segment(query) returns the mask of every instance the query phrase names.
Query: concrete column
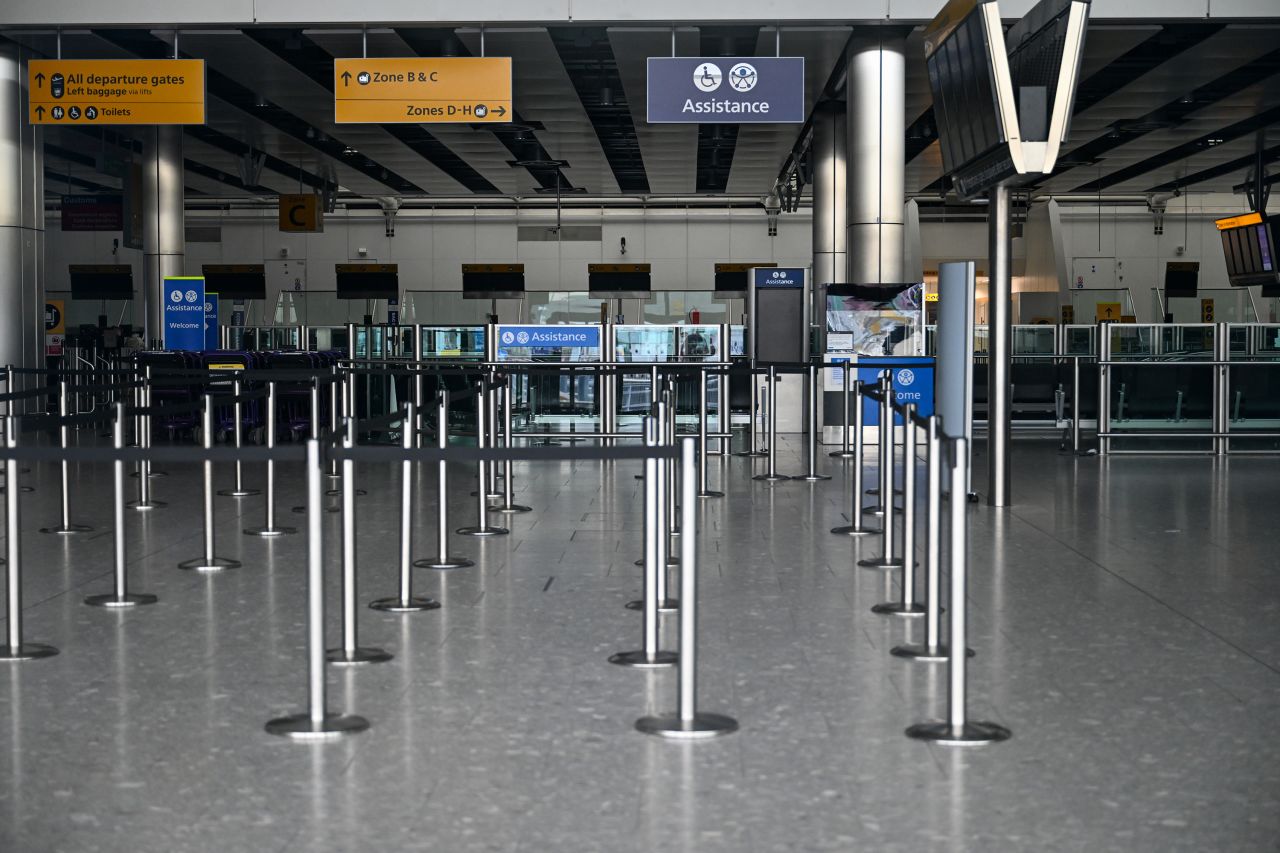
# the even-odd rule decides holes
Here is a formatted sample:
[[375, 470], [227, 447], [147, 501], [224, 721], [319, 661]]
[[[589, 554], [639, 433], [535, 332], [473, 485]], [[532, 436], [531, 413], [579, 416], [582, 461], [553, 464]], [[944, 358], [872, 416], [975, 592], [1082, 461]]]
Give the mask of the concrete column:
[[151, 347], [160, 347], [162, 338], [163, 278], [184, 275], [185, 233], [184, 210], [184, 171], [182, 149], [182, 128], [178, 126], [159, 126], [143, 130], [144, 145], [143, 156], [143, 283], [141, 288], [146, 322], [145, 339]]
[[830, 101], [819, 104], [815, 112], [811, 155], [813, 171], [812, 184], [813, 216], [812, 238], [813, 244], [813, 280], [816, 294], [820, 292], [820, 286], [829, 283], [843, 283], [847, 281], [847, 224], [846, 129], [845, 104]]
[[857, 284], [898, 283], [904, 282], [905, 115], [905, 36], [897, 29], [877, 27], [855, 36], [848, 49], [846, 87], [847, 114], [848, 258], [848, 282]]
[[31, 368], [43, 366], [45, 247], [44, 214], [43, 150], [40, 129], [28, 124], [28, 103], [26, 62], [31, 52], [15, 44], [0, 44], [0, 307], [0, 366], [9, 365]]
[[988, 294], [988, 469], [989, 473], [987, 502], [990, 506], [1001, 507], [1010, 505], [1011, 380], [1012, 335], [1011, 320], [1011, 277], [1012, 255], [1010, 189], [1004, 185], [990, 189], [988, 196], [989, 253], [988, 258], [989, 281]]

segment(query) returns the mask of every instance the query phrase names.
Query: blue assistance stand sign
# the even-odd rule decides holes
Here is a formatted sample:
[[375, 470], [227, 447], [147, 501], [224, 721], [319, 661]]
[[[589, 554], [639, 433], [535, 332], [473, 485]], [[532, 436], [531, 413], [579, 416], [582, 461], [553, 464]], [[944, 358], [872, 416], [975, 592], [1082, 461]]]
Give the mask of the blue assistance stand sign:
[[203, 351], [206, 339], [206, 319], [205, 280], [201, 277], [183, 277], [165, 277], [163, 296], [163, 341], [165, 350]]
[[[891, 371], [895, 401], [901, 404], [914, 403], [917, 407], [917, 414], [923, 417], [932, 416], [934, 409], [934, 370], [935, 360], [931, 357], [900, 357], [896, 356], [876, 357], [858, 356], [856, 377], [863, 382], [865, 387], [876, 387], [881, 372], [886, 369]], [[864, 426], [879, 426], [879, 402], [865, 397], [863, 403]], [[900, 426], [903, 422], [901, 414], [895, 414], [895, 424]]]

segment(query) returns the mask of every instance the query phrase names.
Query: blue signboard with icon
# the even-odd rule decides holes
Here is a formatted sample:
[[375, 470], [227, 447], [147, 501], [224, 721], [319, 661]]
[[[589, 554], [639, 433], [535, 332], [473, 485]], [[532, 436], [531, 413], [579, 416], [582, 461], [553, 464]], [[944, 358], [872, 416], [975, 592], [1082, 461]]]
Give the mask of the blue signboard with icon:
[[788, 268], [758, 267], [752, 269], [753, 283], [756, 288], [791, 289], [803, 289], [806, 269], [802, 268]]
[[649, 57], [647, 61], [647, 122], [652, 123], [703, 123], [726, 124], [757, 123], [802, 123], [806, 121], [804, 57]]
[[219, 350], [219, 296], [215, 293], [205, 293], [205, 350]]
[[[876, 387], [879, 381], [880, 373], [886, 369], [891, 371], [895, 401], [900, 404], [915, 403], [919, 416], [926, 417], [932, 415], [934, 410], [934, 359], [930, 357], [861, 357], [857, 359], [857, 378], [863, 382], [865, 387]], [[879, 426], [879, 402], [864, 397], [863, 404], [864, 426]], [[895, 424], [900, 426], [903, 422], [901, 414], [895, 414]]]
[[526, 349], [542, 351], [569, 349], [581, 349], [600, 348], [600, 327], [593, 325], [498, 325], [497, 330], [499, 353], [511, 349]]
[[163, 329], [164, 349], [169, 350], [201, 351], [205, 348], [206, 308], [205, 280], [201, 277], [168, 277], [164, 278]]

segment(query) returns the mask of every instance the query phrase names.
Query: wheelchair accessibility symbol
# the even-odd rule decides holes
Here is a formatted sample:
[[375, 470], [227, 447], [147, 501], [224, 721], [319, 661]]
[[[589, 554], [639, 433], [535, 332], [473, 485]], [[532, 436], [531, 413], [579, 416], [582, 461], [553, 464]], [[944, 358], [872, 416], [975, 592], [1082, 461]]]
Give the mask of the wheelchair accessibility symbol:
[[702, 92], [712, 92], [719, 88], [722, 81], [722, 72], [719, 66], [713, 63], [705, 62], [699, 64], [694, 71], [693, 80], [695, 86]]
[[501, 336], [501, 340], [504, 345], [509, 345], [515, 342], [515, 336], [512, 332], [508, 331], [504, 331]]
[[915, 380], [915, 374], [910, 368], [902, 368], [896, 375], [896, 384], [903, 387], [912, 385]]

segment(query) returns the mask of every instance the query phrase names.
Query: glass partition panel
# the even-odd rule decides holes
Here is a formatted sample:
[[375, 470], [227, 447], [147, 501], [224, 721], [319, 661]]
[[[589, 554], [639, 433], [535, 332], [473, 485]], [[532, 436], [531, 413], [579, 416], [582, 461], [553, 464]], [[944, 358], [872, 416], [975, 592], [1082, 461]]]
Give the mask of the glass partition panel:
[[1096, 355], [1096, 333], [1097, 327], [1092, 325], [1065, 325], [1063, 329], [1063, 353], [1069, 355]]
[[1056, 354], [1057, 327], [1052, 325], [1018, 325], [1013, 327], [1013, 355], [1052, 355]]
[[601, 314], [601, 305], [609, 305], [612, 300], [599, 297], [592, 297], [584, 292], [571, 292], [550, 291], [546, 292], [526, 292], [527, 321], [532, 324], [599, 323]]
[[283, 291], [278, 295], [271, 320], [273, 325], [284, 326], [296, 324], [322, 326], [341, 326], [351, 323], [363, 323], [365, 314], [371, 315], [376, 322], [387, 318], [387, 300], [356, 300], [338, 299], [334, 291]]
[[[1075, 320], [1082, 322], [1097, 319], [1120, 321], [1123, 316], [1136, 316], [1135, 305], [1130, 288], [1076, 289], [1069, 292]], [[1120, 306], [1118, 316], [1107, 316], [1115, 313], [1115, 304]]]
[[[405, 291], [404, 297], [402, 321], [410, 324], [417, 323], [425, 325], [483, 325], [494, 306], [494, 300], [464, 298], [462, 291]], [[522, 317], [522, 300], [514, 299], [496, 299], [498, 313], [501, 318], [513, 321]]]
[[[1166, 297], [1160, 288], [1152, 288], [1157, 314], [1162, 310], [1172, 315], [1171, 323], [1195, 324], [1205, 322], [1229, 322], [1238, 323], [1258, 321], [1249, 288], [1239, 287], [1222, 288], [1200, 288], [1195, 297]], [[1209, 315], [1204, 314], [1207, 308]]]
[[728, 323], [732, 317], [741, 317], [743, 299], [725, 299], [714, 291], [702, 290], [698, 291], [655, 291], [648, 300], [643, 303], [643, 319], [645, 323], [666, 324], [682, 324], [690, 322], [690, 311], [699, 311], [699, 323]]
[[427, 359], [483, 359], [485, 352], [484, 344], [485, 326], [423, 326], [422, 331], [422, 358]]

